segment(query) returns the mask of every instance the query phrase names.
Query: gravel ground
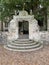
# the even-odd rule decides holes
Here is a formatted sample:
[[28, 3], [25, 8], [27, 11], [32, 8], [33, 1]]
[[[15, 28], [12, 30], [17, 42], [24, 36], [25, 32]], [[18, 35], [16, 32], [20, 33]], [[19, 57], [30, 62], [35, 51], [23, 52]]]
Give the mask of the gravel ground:
[[49, 45], [45, 46], [43, 46], [45, 47], [37, 51], [29, 52], [16, 52], [7, 50], [2, 46], [4, 45], [0, 45], [0, 65], [49, 65]]

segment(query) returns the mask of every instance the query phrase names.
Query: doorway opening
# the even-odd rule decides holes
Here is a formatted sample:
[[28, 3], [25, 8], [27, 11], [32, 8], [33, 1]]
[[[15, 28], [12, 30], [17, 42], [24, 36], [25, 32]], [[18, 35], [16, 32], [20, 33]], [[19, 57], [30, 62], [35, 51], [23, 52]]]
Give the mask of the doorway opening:
[[22, 39], [28, 39], [29, 37], [29, 22], [24, 20], [23, 21], [19, 21], [18, 25], [19, 27], [19, 38]]

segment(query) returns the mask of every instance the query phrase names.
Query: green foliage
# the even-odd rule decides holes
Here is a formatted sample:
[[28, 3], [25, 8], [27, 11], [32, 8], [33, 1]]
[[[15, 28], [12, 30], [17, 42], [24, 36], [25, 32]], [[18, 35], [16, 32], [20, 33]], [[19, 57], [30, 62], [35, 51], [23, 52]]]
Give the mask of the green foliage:
[[[7, 17], [11, 16], [11, 14], [15, 12], [13, 11], [17, 9], [22, 9], [23, 7], [24, 2], [28, 2], [30, 3], [26, 3], [25, 7], [27, 11], [32, 8], [34, 9], [35, 8], [40, 4], [45, 7], [48, 7], [49, 5], [49, 0], [0, 0], [0, 20], [4, 20], [6, 16]], [[20, 7], [16, 7], [16, 5], [20, 5]]]

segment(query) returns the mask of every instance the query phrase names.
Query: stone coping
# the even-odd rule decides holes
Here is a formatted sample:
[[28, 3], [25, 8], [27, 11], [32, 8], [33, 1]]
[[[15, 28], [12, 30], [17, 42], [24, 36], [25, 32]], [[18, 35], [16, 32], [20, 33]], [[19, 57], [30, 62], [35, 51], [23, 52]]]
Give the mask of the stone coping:
[[17, 15], [19, 16], [13, 15], [13, 19], [18, 18], [33, 18], [34, 20], [34, 15], [30, 15], [22, 16]]

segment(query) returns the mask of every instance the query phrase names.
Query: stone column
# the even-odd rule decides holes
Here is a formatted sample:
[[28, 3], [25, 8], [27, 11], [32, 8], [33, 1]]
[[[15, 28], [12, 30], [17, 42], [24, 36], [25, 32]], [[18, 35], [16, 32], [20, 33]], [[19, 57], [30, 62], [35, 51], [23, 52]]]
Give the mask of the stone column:
[[33, 31], [32, 26], [33, 25], [32, 21], [29, 21], [29, 39], [32, 39], [32, 34], [33, 36], [32, 31], [33, 33], [32, 29]]
[[19, 29], [18, 25], [18, 21], [17, 18], [15, 22], [16, 26], [16, 32], [15, 33], [16, 39], [19, 38]]

